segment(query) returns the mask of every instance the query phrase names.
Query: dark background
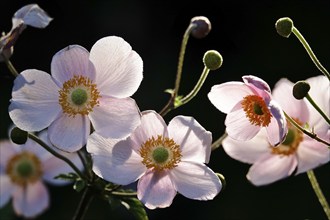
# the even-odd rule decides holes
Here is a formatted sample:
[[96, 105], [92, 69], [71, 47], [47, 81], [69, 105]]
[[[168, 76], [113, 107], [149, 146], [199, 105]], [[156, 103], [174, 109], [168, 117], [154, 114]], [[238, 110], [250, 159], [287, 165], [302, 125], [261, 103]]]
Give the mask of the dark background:
[[[329, 69], [330, 45], [330, 1], [245, 1], [230, 1], [216, 0], [191, 2], [169, 1], [134, 1], [120, 0], [98, 1], [94, 0], [72, 1], [56, 1], [35, 1], [54, 19], [46, 29], [27, 28], [15, 45], [15, 52], [11, 59], [16, 68], [20, 71], [33, 68], [49, 72], [52, 56], [61, 49], [71, 44], [78, 44], [89, 50], [98, 39], [111, 35], [122, 36], [144, 60], [144, 78], [139, 89], [133, 96], [141, 110], [153, 109], [159, 111], [166, 103], [170, 96], [163, 91], [174, 86], [178, 55], [182, 36], [192, 17], [200, 15], [208, 16], [212, 24], [212, 30], [206, 38], [198, 40], [193, 38], [189, 38], [183, 70], [182, 82], [179, 93], [187, 94], [193, 87], [203, 69], [202, 58], [206, 51], [212, 49], [218, 50], [224, 58], [223, 66], [218, 70], [211, 72], [197, 97], [184, 106], [169, 113], [165, 118], [167, 122], [176, 115], [187, 115], [195, 117], [207, 130], [211, 131], [215, 141], [224, 131], [224, 123], [225, 115], [218, 111], [206, 98], [211, 86], [228, 81], [240, 81], [242, 76], [248, 74], [259, 76], [268, 82], [271, 87], [282, 77], [287, 77], [293, 82], [321, 74], [314, 65], [297, 39], [293, 35], [288, 39], [279, 36], [273, 26], [278, 18], [287, 16], [293, 19], [296, 26], [309, 42], [322, 64]], [[212, 152], [210, 166], [216, 172], [222, 173], [226, 177], [227, 187], [212, 201], [204, 202], [196, 201], [177, 195], [169, 209], [148, 210], [149, 219], [222, 219], [226, 220], [299, 219], [322, 220], [326, 217], [310, 185], [306, 174], [291, 177], [263, 187], [255, 187], [244, 178], [250, 166], [234, 160], [227, 156], [222, 148]], [[81, 195], [68, 187], [56, 188], [50, 186], [52, 207], [37, 219], [71, 219]], [[0, 62], [0, 138], [6, 138], [9, 124], [8, 108], [13, 78], [4, 64]], [[95, 199], [92, 204], [85, 219], [132, 219], [131, 215], [122, 209], [112, 210], [108, 203]], [[11, 18], [15, 11], [30, 1], [2, 0], [0, 4], [0, 31], [8, 32], [11, 27]], [[314, 170], [326, 197], [330, 200], [330, 163]], [[15, 219], [10, 203], [5, 208], [0, 210], [0, 219]]]

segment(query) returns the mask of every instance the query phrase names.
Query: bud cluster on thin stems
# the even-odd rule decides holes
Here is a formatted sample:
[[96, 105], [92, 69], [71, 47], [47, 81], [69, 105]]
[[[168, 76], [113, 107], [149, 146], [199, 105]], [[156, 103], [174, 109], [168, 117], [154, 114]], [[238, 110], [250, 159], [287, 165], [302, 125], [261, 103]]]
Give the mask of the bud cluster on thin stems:
[[307, 173], [309, 180], [314, 191], [317, 196], [320, 203], [328, 219], [330, 220], [330, 210], [329, 205], [326, 200], [324, 195], [319, 185], [313, 170], [308, 170]]
[[299, 130], [308, 136], [328, 146], [330, 150], [330, 143], [329, 143], [322, 139], [317, 136], [317, 134], [313, 133], [312, 133], [308, 131], [302, 127], [293, 119], [285, 112], [284, 112], [286, 119], [294, 126]]
[[312, 60], [318, 69], [330, 80], [330, 75], [328, 71], [323, 67], [312, 50], [308, 43], [302, 35], [298, 30], [298, 29], [293, 26], [292, 31], [302, 44]]
[[310, 95], [308, 94], [307, 93], [306, 98], [311, 104], [321, 115], [327, 122], [330, 126], [330, 119], [314, 101]]

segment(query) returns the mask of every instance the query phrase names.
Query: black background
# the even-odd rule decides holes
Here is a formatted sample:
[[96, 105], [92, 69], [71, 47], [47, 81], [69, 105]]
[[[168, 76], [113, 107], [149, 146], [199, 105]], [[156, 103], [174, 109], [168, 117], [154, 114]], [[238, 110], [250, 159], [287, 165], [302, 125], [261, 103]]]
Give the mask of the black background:
[[[98, 39], [111, 35], [123, 37], [142, 58], [144, 62], [144, 78], [140, 87], [133, 97], [142, 111], [152, 109], [159, 111], [166, 103], [170, 95], [163, 92], [174, 85], [179, 50], [182, 36], [192, 17], [200, 15], [208, 16], [212, 24], [212, 30], [206, 38], [198, 40], [193, 38], [189, 38], [183, 70], [182, 82], [179, 93], [186, 94], [193, 88], [203, 69], [202, 56], [209, 49], [219, 50], [224, 59], [223, 66], [218, 70], [211, 72], [197, 97], [185, 105], [169, 113], [165, 118], [167, 122], [176, 115], [184, 115], [193, 116], [208, 130], [212, 132], [214, 141], [224, 132], [224, 123], [225, 115], [218, 111], [206, 98], [211, 86], [228, 81], [240, 81], [242, 76], [248, 74], [259, 76], [268, 82], [271, 87], [282, 77], [287, 77], [293, 82], [321, 74], [314, 65], [297, 39], [293, 35], [288, 39], [279, 36], [273, 26], [278, 18], [288, 16], [294, 21], [295, 25], [309, 42], [322, 64], [329, 69], [330, 45], [330, 1], [242, 1], [207, 0], [194, 2], [166, 1], [90, 0], [74, 1], [56, 1], [35, 1], [54, 19], [46, 29], [27, 28], [15, 45], [15, 52], [11, 59], [16, 68], [20, 71], [34, 68], [49, 72], [52, 56], [61, 49], [71, 44], [78, 44], [89, 50]], [[299, 219], [321, 220], [326, 218], [310, 185], [306, 174], [290, 177], [267, 186], [255, 187], [244, 178], [250, 166], [233, 160], [220, 148], [212, 153], [209, 166], [216, 172], [222, 173], [226, 177], [227, 187], [213, 201], [203, 202], [190, 200], [178, 194], [169, 208], [148, 211], [149, 219], [222, 219], [226, 220]], [[60, 188], [50, 187], [52, 207], [37, 219], [71, 219], [81, 195], [73, 191], [70, 186]], [[13, 78], [4, 64], [0, 62], [0, 138], [6, 138], [10, 121], [8, 110]], [[133, 217], [122, 209], [112, 210], [106, 202], [95, 199], [88, 210], [86, 219], [130, 219]], [[11, 27], [11, 18], [15, 11], [30, 1], [2, 0], [0, 4], [0, 31], [8, 32]], [[325, 195], [330, 201], [330, 163], [314, 170]], [[0, 213], [0, 219], [16, 219], [9, 203]]]

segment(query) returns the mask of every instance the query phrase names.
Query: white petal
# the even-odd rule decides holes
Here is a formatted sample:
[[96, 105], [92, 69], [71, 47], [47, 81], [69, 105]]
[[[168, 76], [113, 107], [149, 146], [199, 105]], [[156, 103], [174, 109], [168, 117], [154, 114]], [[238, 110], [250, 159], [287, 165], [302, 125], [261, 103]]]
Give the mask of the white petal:
[[2, 139], [4, 140], [0, 140], [0, 172], [5, 172], [5, 171], [7, 164], [8, 160], [12, 157], [17, 153], [20, 146], [15, 144], [12, 142], [8, 140]]
[[[49, 183], [56, 185], [62, 185], [70, 183], [69, 181], [60, 179], [56, 179], [54, 178], [60, 174], [74, 173], [75, 172], [66, 162], [56, 157], [52, 156], [46, 160], [42, 161], [43, 163], [43, 179], [47, 181]], [[62, 152], [61, 154], [71, 161], [79, 170], [83, 170], [83, 166], [81, 161], [77, 153], [68, 153]]]
[[209, 168], [206, 165], [192, 162], [180, 162], [177, 167], [173, 168], [170, 172], [171, 179], [176, 188], [178, 192], [186, 197], [191, 199], [202, 200], [210, 200], [214, 198], [220, 191], [222, 187], [221, 182], [215, 173]]
[[142, 80], [143, 64], [141, 57], [136, 53], [126, 41], [119, 37], [113, 36], [105, 37], [97, 41], [93, 46], [90, 53], [90, 59], [94, 64], [97, 72], [96, 81], [102, 93], [111, 96], [118, 98], [125, 98], [133, 95], [138, 88]]
[[49, 126], [54, 121], [61, 110], [58, 100], [58, 91], [59, 89], [54, 82], [50, 75], [45, 72], [33, 69], [24, 71], [15, 79], [12, 94], [11, 103], [9, 107], [9, 114], [15, 125], [23, 130], [30, 131], [39, 131]]
[[292, 90], [293, 90], [293, 86], [294, 84], [287, 79], [286, 78], [282, 78], [276, 83], [272, 93], [273, 100], [275, 100], [286, 113], [290, 116], [299, 119], [302, 123], [306, 123], [309, 119], [309, 112], [307, 106], [307, 104], [305, 100], [298, 100], [294, 98]]
[[168, 137], [167, 125], [166, 124], [163, 118], [157, 113], [153, 111], [144, 111], [143, 113], [142, 111], [141, 123], [134, 131], [130, 137], [130, 138], [133, 143], [133, 145], [134, 149], [139, 150], [140, 146], [145, 143], [148, 139], [152, 137], [157, 138], [158, 134], [164, 137]]
[[149, 171], [143, 176], [141, 178], [138, 183], [137, 190], [137, 196], [140, 201], [149, 209], [162, 208], [168, 207], [171, 205], [174, 198], [176, 194], [176, 191], [171, 180], [166, 171], [162, 172], [157, 172]]
[[23, 215], [24, 217], [31, 218], [41, 214], [44, 211], [48, 208], [49, 204], [49, 195], [48, 191], [46, 187], [41, 181], [38, 181], [30, 185], [29, 183], [26, 187], [26, 188], [21, 187], [17, 187], [15, 191], [14, 190], [13, 201], [13, 205], [15, 212], [19, 215]]
[[0, 208], [1, 208], [8, 203], [11, 197], [14, 190], [13, 184], [10, 179], [10, 177], [6, 175], [1, 175], [0, 173]]
[[261, 127], [251, 124], [247, 117], [246, 116], [245, 111], [241, 108], [241, 104], [239, 102], [232, 110], [230, 113], [228, 113], [225, 120], [226, 130], [229, 136], [236, 140], [243, 141], [249, 140], [253, 138], [260, 130]]
[[245, 96], [253, 94], [249, 87], [244, 84], [245, 83], [237, 82], [226, 82], [228, 83], [224, 83], [217, 85], [213, 86], [208, 94], [208, 97], [212, 104], [223, 113], [229, 113], [235, 105], [241, 101]]
[[132, 148], [130, 141], [124, 140], [106, 139], [94, 132], [88, 139], [87, 147], [87, 151], [92, 155], [93, 161], [93, 170], [97, 175], [106, 180], [112, 182], [119, 184], [126, 185], [136, 181], [146, 170], [146, 167], [141, 163], [142, 159]]
[[268, 184], [272, 183], [276, 181], [287, 177], [291, 175], [295, 169], [297, 165], [297, 160], [294, 155], [289, 156], [275, 155], [270, 153], [266, 154], [255, 163], [253, 165], [250, 169], [247, 175], [247, 179], [257, 186]]
[[113, 98], [100, 98], [99, 102], [99, 106], [94, 107], [93, 112], [90, 113], [89, 116], [95, 130], [97, 132], [105, 137], [113, 138], [117, 139], [122, 138], [126, 138], [140, 123], [140, 112], [134, 100], [130, 98], [121, 99]]
[[36, 4], [29, 4], [16, 11], [15, 13], [12, 20], [14, 25], [17, 21], [15, 20], [23, 20], [23, 21], [25, 25], [29, 25], [38, 28], [45, 28], [52, 20], [52, 18], [47, 15], [47, 13]]
[[271, 93], [271, 90], [269, 86], [265, 81], [258, 77], [251, 75], [246, 75], [242, 77], [242, 78], [245, 84], [246, 84], [253, 87], [255, 89], [256, 89], [267, 92], [267, 93]]
[[330, 161], [330, 151], [327, 146], [315, 140], [307, 140], [300, 143], [300, 144], [297, 151], [298, 157], [298, 167], [296, 175], [297, 174], [302, 173], [315, 168]]
[[270, 150], [269, 145], [267, 138], [267, 134], [263, 128], [255, 137], [250, 140], [246, 141], [238, 141], [231, 138], [229, 136], [224, 139], [222, 143], [223, 148], [228, 155], [233, 158], [242, 162], [251, 164], [255, 162], [264, 154]]
[[63, 114], [53, 123], [52, 123], [48, 130], [48, 135], [51, 142], [54, 146], [64, 151], [69, 152], [73, 152], [78, 150], [87, 143], [87, 138], [90, 132], [90, 122], [87, 116], [76, 115], [75, 117], [69, 116]]
[[179, 116], [174, 117], [169, 123], [168, 127], [169, 137], [173, 139], [180, 147], [182, 152], [182, 156], [181, 160], [186, 161], [194, 161], [204, 163], [208, 163], [210, 158], [211, 150], [212, 136], [211, 132], [205, 130], [194, 118], [191, 117]]
[[70, 79], [75, 75], [88, 77], [92, 82], [95, 78], [95, 69], [93, 63], [89, 59], [89, 52], [84, 48], [78, 45], [71, 45], [56, 53], [53, 57], [51, 64], [51, 72], [54, 79], [58, 82], [59, 86], [62, 86], [62, 84]]
[[282, 110], [276, 101], [272, 100], [269, 104], [269, 108], [273, 117], [271, 119], [270, 123], [266, 128], [268, 136], [269, 143], [273, 146], [276, 146], [285, 140], [286, 135], [288, 131], [286, 118]]

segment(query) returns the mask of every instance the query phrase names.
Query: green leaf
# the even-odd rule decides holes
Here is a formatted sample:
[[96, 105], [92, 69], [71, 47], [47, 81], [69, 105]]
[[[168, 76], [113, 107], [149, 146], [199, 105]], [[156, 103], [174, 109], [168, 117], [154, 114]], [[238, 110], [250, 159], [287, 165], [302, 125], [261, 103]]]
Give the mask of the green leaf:
[[65, 180], [74, 181], [80, 177], [75, 173], [69, 173], [67, 174], [60, 174], [54, 178], [56, 179], [60, 179]]
[[171, 94], [172, 96], [174, 92], [174, 89], [167, 89], [163, 92]]
[[133, 214], [134, 217], [138, 220], [148, 220], [148, 217], [145, 209], [143, 204], [136, 198], [131, 197], [129, 198], [123, 198], [121, 202], [124, 207]]
[[77, 191], [77, 192], [81, 192], [86, 186], [86, 182], [84, 180], [80, 179], [76, 180], [76, 181], [74, 185], [73, 184], [73, 189]]

